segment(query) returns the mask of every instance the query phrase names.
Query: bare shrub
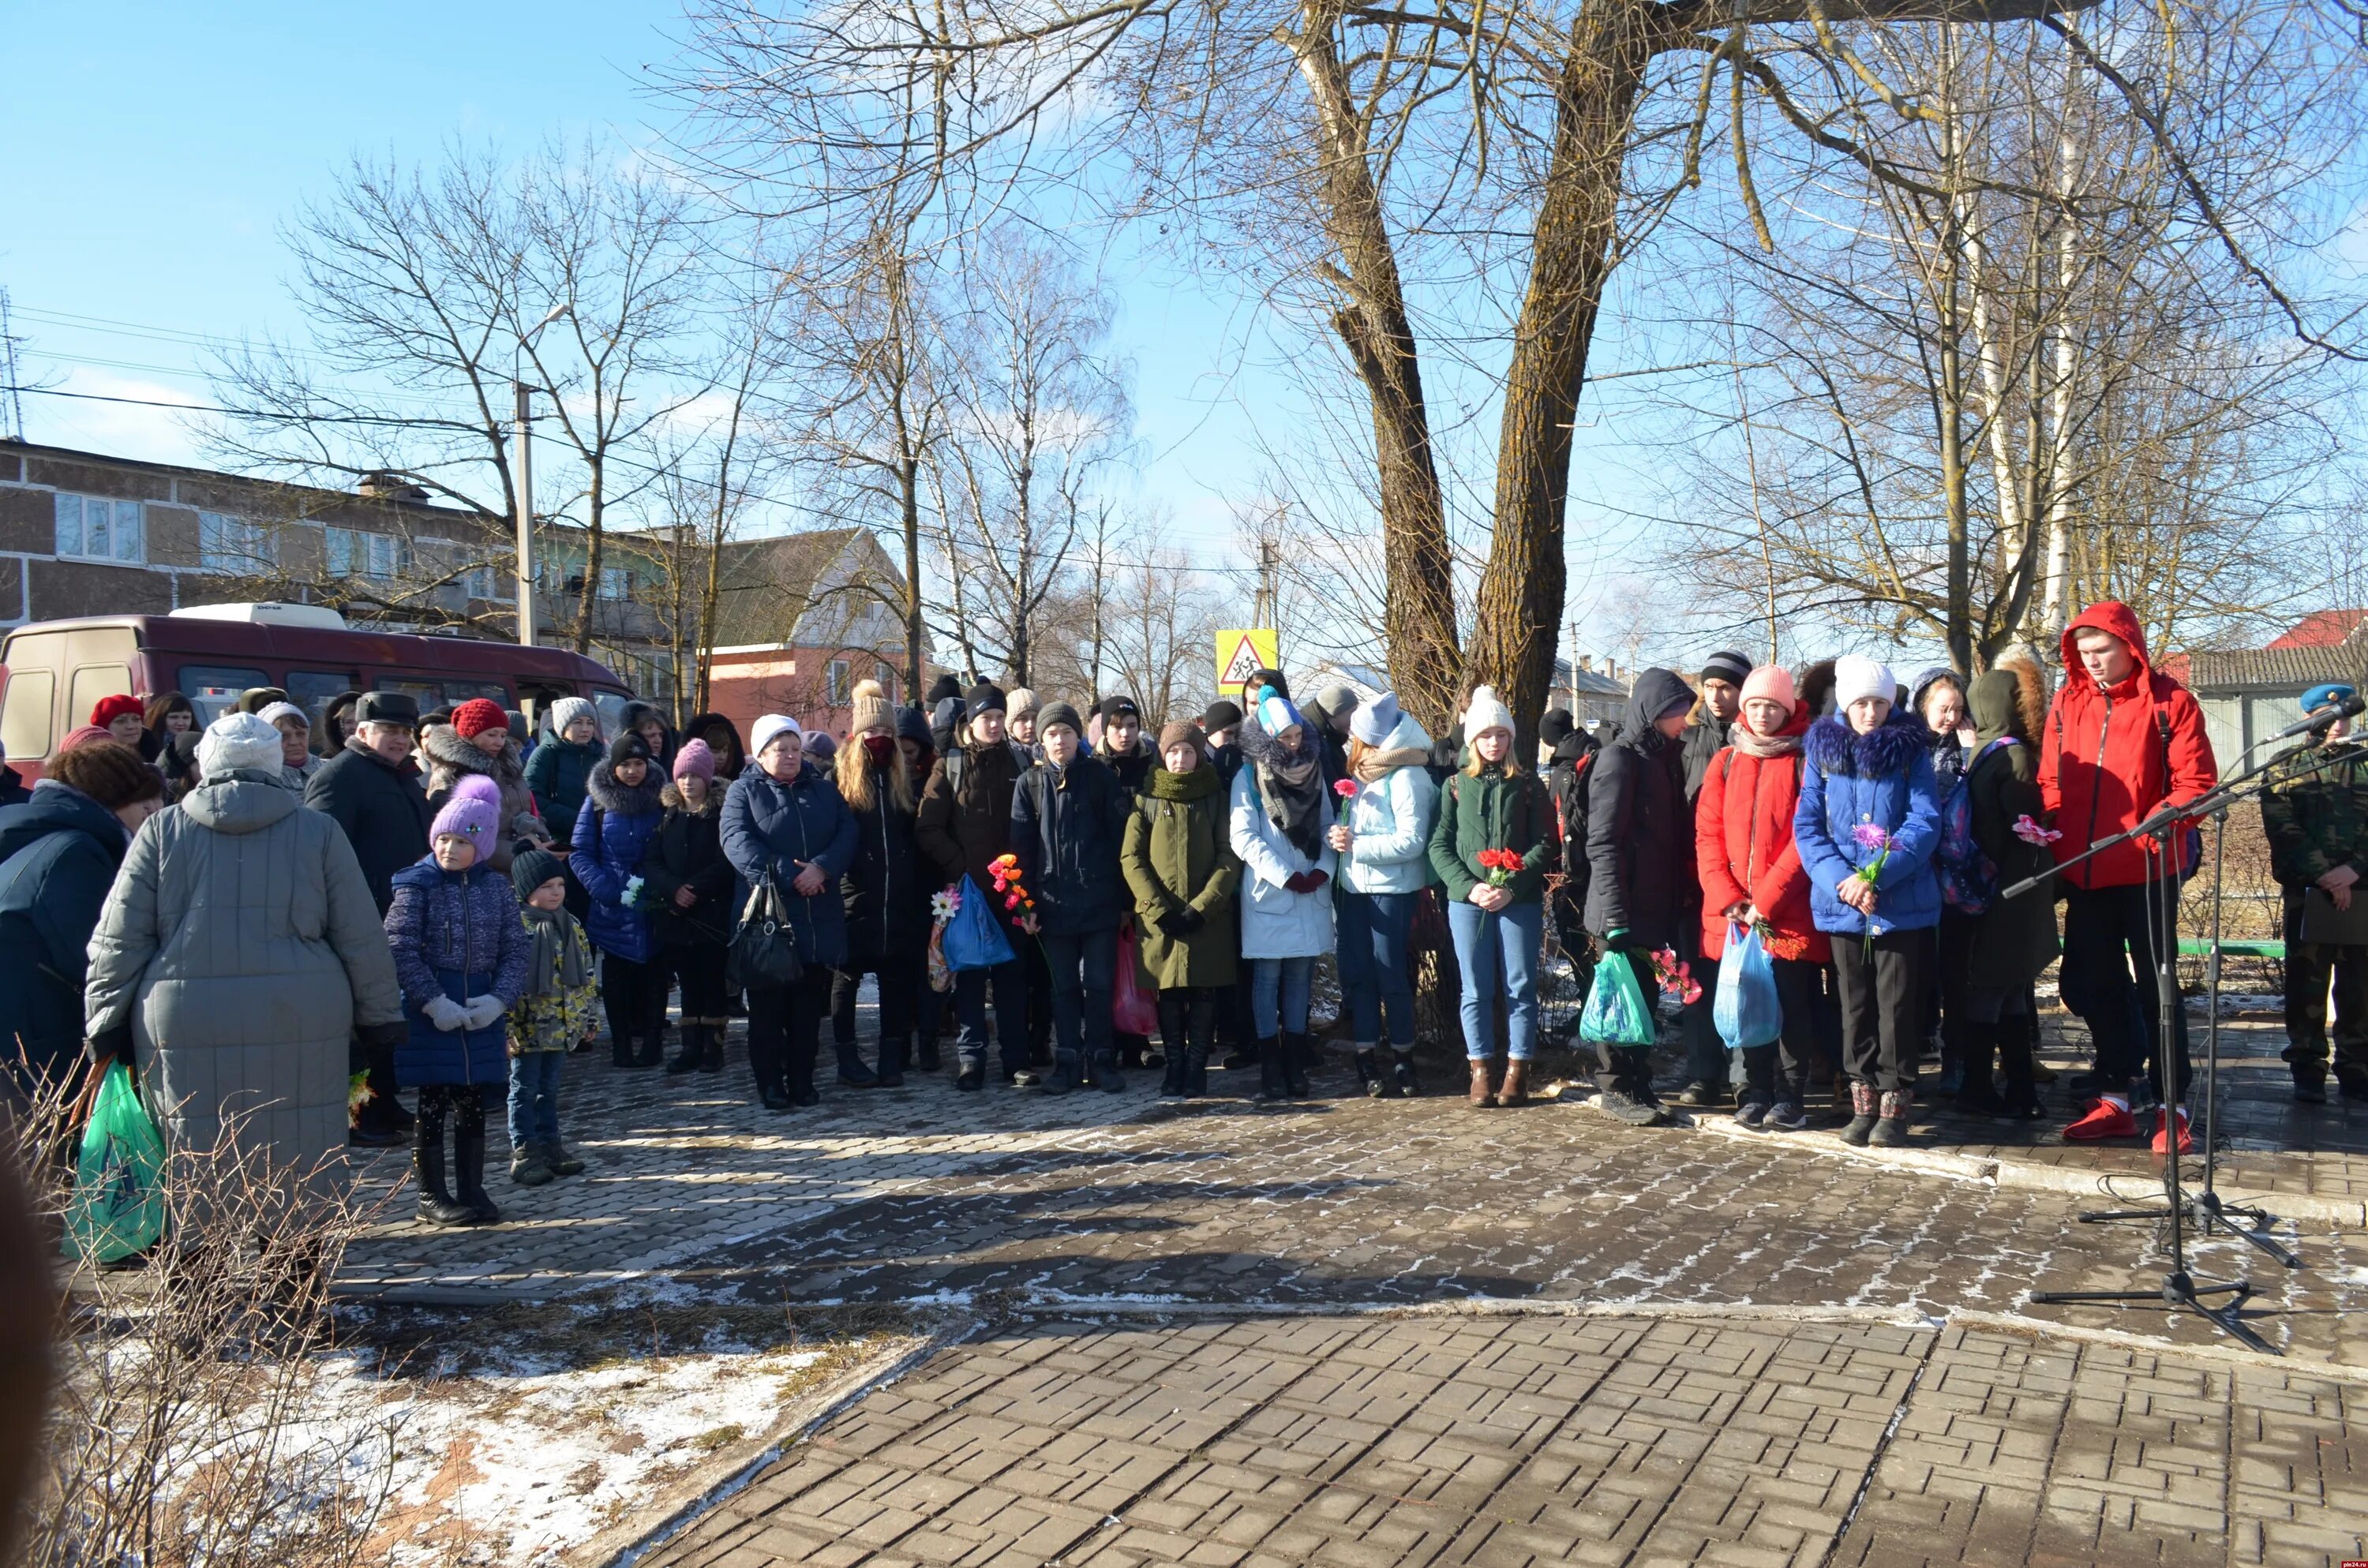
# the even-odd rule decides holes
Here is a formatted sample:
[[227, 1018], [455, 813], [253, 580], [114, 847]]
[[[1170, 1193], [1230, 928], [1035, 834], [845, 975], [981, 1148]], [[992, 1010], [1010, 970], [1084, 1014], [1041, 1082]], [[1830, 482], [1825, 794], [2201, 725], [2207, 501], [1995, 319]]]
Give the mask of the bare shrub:
[[[336, 1568], [384, 1561], [370, 1537], [393, 1477], [393, 1429], [319, 1420], [323, 1357], [331, 1332], [328, 1290], [347, 1244], [369, 1221], [331, 1161], [312, 1171], [290, 1170], [240, 1138], [242, 1114], [225, 1107], [222, 1142], [213, 1150], [173, 1150], [163, 1176], [167, 1230], [139, 1267], [107, 1269], [62, 1258], [51, 1405], [18, 1528], [20, 1561], [30, 1568], [88, 1568], [92, 1565]], [[80, 1121], [70, 1089], [55, 1088], [17, 1112], [0, 1139], [52, 1244], [64, 1233]]]

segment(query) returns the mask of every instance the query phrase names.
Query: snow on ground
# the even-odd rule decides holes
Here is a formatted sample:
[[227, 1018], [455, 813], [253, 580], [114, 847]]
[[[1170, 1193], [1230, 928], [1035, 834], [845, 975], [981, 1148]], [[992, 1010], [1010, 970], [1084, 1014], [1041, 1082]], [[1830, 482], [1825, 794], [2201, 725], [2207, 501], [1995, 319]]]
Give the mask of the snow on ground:
[[818, 1337], [749, 1330], [724, 1308], [702, 1324], [692, 1310], [609, 1301], [597, 1308], [552, 1306], [537, 1315], [414, 1313], [393, 1338], [368, 1335], [323, 1358], [305, 1427], [288, 1436], [295, 1449], [348, 1453], [349, 1478], [359, 1488], [387, 1490], [373, 1540], [398, 1564], [495, 1564], [550, 1568], [597, 1534], [646, 1509], [650, 1528], [676, 1503], [691, 1471], [726, 1449], [753, 1458], [797, 1397], [907, 1339], [895, 1324]]

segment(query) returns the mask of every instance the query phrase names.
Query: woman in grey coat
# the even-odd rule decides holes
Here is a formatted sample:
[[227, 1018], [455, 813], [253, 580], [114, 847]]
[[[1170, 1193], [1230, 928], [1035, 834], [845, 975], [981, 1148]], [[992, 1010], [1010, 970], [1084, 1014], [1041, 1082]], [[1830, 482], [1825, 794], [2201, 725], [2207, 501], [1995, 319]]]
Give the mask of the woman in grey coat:
[[151, 818], [134, 837], [91, 939], [85, 1028], [98, 1056], [132, 1055], [151, 1110], [172, 1148], [202, 1152], [219, 1142], [226, 1110], [238, 1116], [241, 1143], [268, 1154], [272, 1166], [323, 1184], [342, 1181], [347, 1119], [347, 1037], [358, 1030], [367, 1042], [398, 1043], [407, 1037], [395, 971], [374, 902], [346, 835], [325, 815], [307, 809], [281, 781], [281, 734], [255, 714], [231, 713], [210, 726], [198, 756], [203, 782], [177, 806]]

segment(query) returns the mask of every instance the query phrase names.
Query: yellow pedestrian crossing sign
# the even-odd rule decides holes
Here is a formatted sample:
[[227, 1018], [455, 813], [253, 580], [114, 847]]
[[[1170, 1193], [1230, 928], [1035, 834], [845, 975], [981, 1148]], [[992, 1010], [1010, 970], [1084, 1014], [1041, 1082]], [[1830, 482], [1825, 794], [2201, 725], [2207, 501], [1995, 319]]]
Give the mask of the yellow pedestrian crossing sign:
[[1271, 629], [1225, 629], [1215, 633], [1217, 682], [1221, 694], [1234, 692], [1258, 669], [1277, 667], [1279, 646], [1277, 632]]

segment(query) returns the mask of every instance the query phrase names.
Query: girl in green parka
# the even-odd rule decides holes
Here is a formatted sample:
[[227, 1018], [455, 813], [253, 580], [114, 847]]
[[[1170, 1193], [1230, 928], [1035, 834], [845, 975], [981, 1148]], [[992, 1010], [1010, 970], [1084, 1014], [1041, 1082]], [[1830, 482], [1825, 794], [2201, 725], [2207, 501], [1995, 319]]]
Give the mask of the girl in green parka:
[[1227, 792], [1223, 776], [1205, 758], [1196, 727], [1177, 722], [1160, 732], [1160, 766], [1149, 774], [1126, 822], [1121, 862], [1134, 900], [1141, 960], [1156, 986], [1166, 1066], [1163, 1098], [1204, 1096], [1217, 1003], [1236, 982], [1236, 944], [1233, 908], [1241, 866], [1230, 845]]
[[[1445, 885], [1450, 926], [1463, 978], [1462, 1012], [1471, 1073], [1470, 1099], [1474, 1107], [1524, 1105], [1528, 1065], [1535, 1046], [1538, 1020], [1536, 977], [1542, 956], [1544, 877], [1560, 854], [1559, 833], [1552, 801], [1542, 780], [1514, 760], [1514, 718], [1490, 687], [1475, 687], [1463, 718], [1469, 759], [1442, 787], [1428, 851], [1431, 864]], [[1495, 1001], [1500, 993], [1506, 996], [1509, 1038], [1501, 1085], [1491, 1081], [1497, 1051]]]

